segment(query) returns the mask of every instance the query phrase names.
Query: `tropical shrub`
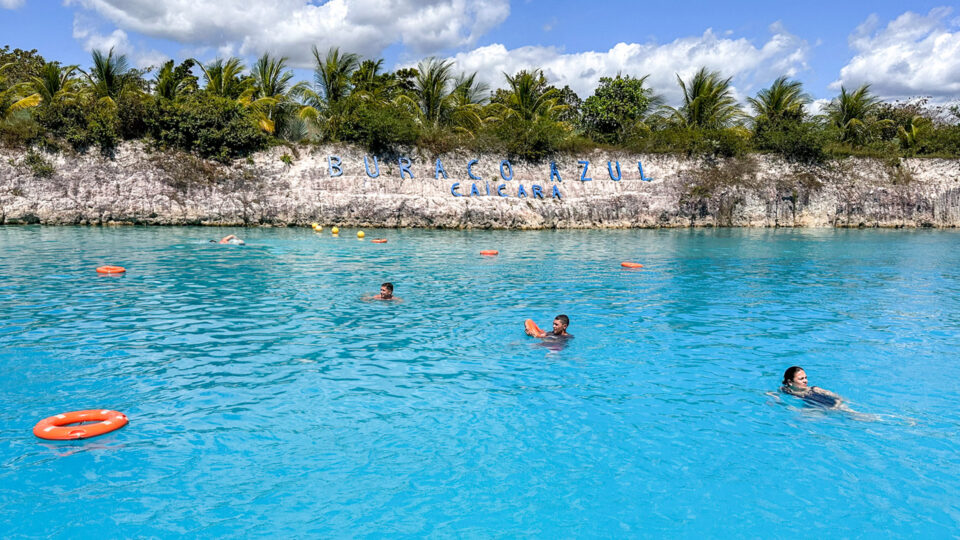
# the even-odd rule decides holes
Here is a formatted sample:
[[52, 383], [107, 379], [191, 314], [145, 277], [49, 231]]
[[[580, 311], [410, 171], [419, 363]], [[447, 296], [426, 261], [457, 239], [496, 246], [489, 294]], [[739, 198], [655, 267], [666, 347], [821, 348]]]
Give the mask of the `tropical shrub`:
[[416, 142], [418, 134], [417, 124], [412, 116], [402, 107], [389, 103], [381, 103], [360, 99], [349, 99], [350, 104], [342, 118], [340, 128], [340, 137], [342, 141], [358, 143], [377, 155], [395, 150], [400, 146], [407, 146]]
[[242, 157], [266, 147], [269, 138], [258, 127], [255, 120], [233, 99], [209, 95], [187, 97], [177, 103], [164, 100], [156, 101], [147, 117], [147, 131], [160, 145], [197, 153], [200, 157], [211, 158], [225, 162], [237, 157]]

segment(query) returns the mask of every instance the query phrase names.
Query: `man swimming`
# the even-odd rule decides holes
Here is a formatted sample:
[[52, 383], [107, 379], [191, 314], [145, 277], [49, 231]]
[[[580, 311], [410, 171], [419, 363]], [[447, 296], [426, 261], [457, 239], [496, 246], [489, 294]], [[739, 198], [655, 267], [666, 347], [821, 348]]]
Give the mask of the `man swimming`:
[[380, 293], [376, 295], [367, 299], [374, 300], [397, 301], [401, 301], [401, 299], [397, 297], [393, 296], [394, 287], [392, 283], [388, 282], [384, 282], [380, 287]]
[[569, 319], [565, 314], [561, 314], [554, 318], [552, 332], [545, 332], [538, 327], [529, 320], [525, 325], [525, 332], [531, 336], [543, 339], [565, 339], [574, 337], [566, 331], [569, 325]]
[[833, 409], [840, 408], [843, 403], [842, 397], [834, 393], [815, 386], [808, 386], [807, 376], [804, 370], [798, 366], [792, 366], [785, 371], [780, 391], [784, 393], [798, 397], [802, 399], [809, 404], [821, 407]]
[[244, 245], [244, 241], [236, 236], [232, 234], [218, 240], [220, 241], [214, 240], [210, 240], [211, 243], [225, 244]]

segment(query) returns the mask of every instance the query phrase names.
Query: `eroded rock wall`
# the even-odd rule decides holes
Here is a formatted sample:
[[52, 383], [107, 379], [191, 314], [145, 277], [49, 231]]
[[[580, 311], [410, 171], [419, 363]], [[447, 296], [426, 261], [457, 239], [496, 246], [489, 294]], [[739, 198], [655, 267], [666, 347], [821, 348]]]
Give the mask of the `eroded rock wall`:
[[[500, 170], [501, 156], [440, 155], [449, 178], [435, 179], [435, 157], [410, 153], [414, 178], [401, 178], [397, 158], [379, 158], [379, 178], [366, 175], [363, 150], [340, 146], [277, 148], [227, 166], [204, 162], [185, 154], [153, 152], [139, 143], [127, 143], [110, 160], [96, 154], [43, 156], [55, 167], [52, 176], [37, 177], [20, 152], [0, 151], [0, 223], [89, 224], [121, 223], [167, 225], [304, 225], [314, 222], [352, 226], [467, 228], [551, 228], [737, 226], [766, 227], [955, 227], [960, 225], [960, 160], [915, 159], [893, 164], [871, 159], [851, 159], [822, 166], [795, 166], [766, 155], [716, 162], [661, 155], [629, 155], [597, 153], [555, 158], [562, 182], [550, 181], [550, 163], [512, 163], [513, 180], [503, 181]], [[327, 160], [334, 154], [342, 159], [343, 175], [331, 178]], [[612, 181], [607, 162], [620, 162], [622, 180]], [[581, 181], [579, 160], [590, 160], [589, 181]], [[533, 184], [543, 187], [543, 199], [532, 195]], [[450, 186], [457, 181], [463, 197], [453, 196]], [[471, 172], [482, 181], [469, 178], [466, 163], [475, 159]], [[652, 181], [642, 181], [636, 162], [643, 162], [643, 172]], [[473, 184], [477, 184], [481, 196], [469, 196]], [[516, 196], [522, 183], [528, 196]], [[558, 187], [560, 198], [553, 196], [553, 185]], [[506, 197], [497, 196], [499, 185]]]

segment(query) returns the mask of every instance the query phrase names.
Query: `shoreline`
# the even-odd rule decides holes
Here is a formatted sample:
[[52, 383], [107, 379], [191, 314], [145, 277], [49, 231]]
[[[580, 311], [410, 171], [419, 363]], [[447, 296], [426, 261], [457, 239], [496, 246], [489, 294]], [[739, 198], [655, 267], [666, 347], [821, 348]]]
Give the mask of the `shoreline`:
[[203, 160], [189, 154], [152, 150], [141, 143], [124, 143], [111, 160], [97, 155], [43, 155], [53, 169], [38, 177], [26, 163], [24, 152], [0, 150], [0, 224], [292, 227], [316, 223], [346, 227], [465, 229], [584, 229], [719, 227], [960, 228], [960, 160], [921, 158], [890, 162], [865, 158], [850, 158], [817, 166], [791, 164], [771, 155], [754, 155], [717, 161], [658, 154], [632, 155], [596, 151], [583, 155], [564, 155], [542, 163], [512, 162], [504, 156], [466, 154], [371, 156], [359, 148], [340, 145], [272, 149], [226, 166]]

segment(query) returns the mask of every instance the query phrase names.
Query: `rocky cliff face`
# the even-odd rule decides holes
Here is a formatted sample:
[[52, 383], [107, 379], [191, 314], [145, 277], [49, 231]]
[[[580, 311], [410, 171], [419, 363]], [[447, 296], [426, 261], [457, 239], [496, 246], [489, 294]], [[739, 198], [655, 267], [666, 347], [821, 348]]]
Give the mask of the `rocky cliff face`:
[[[111, 160], [95, 154], [43, 156], [53, 167], [52, 175], [30, 165], [21, 152], [0, 151], [0, 223], [207, 225], [305, 225], [312, 222], [369, 227], [509, 228], [674, 227], [705, 226], [800, 227], [954, 227], [960, 225], [960, 160], [915, 159], [893, 164], [871, 159], [850, 159], [820, 167], [796, 166], [766, 155], [716, 162], [660, 155], [594, 154], [558, 157], [554, 161], [560, 180], [551, 175], [551, 163], [513, 163], [501, 166], [502, 156], [439, 155], [447, 179], [437, 172], [436, 156], [409, 154], [409, 166], [397, 156], [376, 160], [355, 148], [337, 146], [277, 148], [228, 167], [199, 160], [187, 154], [153, 152], [141, 144], [125, 144]], [[341, 175], [330, 167], [331, 156], [339, 156]], [[590, 161], [586, 176], [579, 161]], [[615, 179], [619, 162], [621, 180]]]

